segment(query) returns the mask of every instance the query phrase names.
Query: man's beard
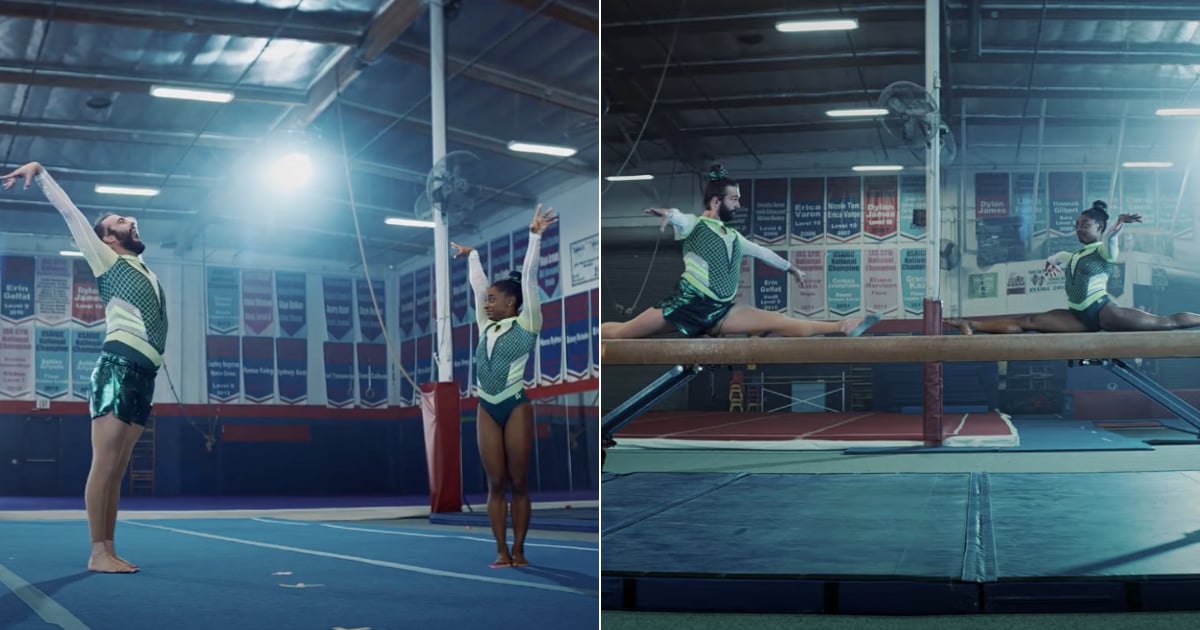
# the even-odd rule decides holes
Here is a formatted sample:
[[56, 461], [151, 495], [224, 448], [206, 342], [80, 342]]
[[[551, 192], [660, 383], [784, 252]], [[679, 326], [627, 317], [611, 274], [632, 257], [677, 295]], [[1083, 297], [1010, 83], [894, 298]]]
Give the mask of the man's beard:
[[718, 216], [722, 222], [729, 222], [733, 220], [734, 216], [734, 211], [723, 205], [718, 208]]
[[127, 233], [121, 240], [121, 246], [137, 255], [141, 255], [145, 249], [145, 244], [139, 240], [134, 239], [131, 233]]

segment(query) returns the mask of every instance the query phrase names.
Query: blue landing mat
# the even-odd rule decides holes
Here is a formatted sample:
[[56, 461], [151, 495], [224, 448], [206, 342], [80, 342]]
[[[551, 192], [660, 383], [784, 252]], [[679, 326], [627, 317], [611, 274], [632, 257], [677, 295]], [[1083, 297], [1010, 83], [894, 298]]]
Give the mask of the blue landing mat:
[[1012, 420], [1019, 438], [1019, 445], [1010, 447], [858, 447], [845, 449], [844, 454], [919, 453], [1010, 452], [1048, 452], [1130, 450], [1156, 450], [1152, 446], [1140, 440], [1127, 437], [1111, 431], [1095, 427], [1093, 421], [1062, 419], [1041, 419], [1020, 418]]
[[[599, 509], [594, 507], [579, 507], [574, 508], [534, 509], [531, 515], [530, 530], [538, 530], [588, 532], [599, 532]], [[430, 515], [428, 521], [435, 524], [448, 525], [489, 527], [489, 523], [485, 505], [482, 511], [455, 513], [435, 513]], [[511, 513], [508, 522], [511, 528]]]
[[[50, 627], [94, 628], [165, 628], [176, 630], [259, 628], [363, 628], [381, 629], [456, 627], [527, 628], [528, 615], [544, 619], [563, 616], [570, 627], [597, 628], [597, 545], [531, 538], [527, 543], [531, 568], [491, 569], [487, 566], [496, 553], [489, 538], [378, 525], [364, 526], [265, 519], [146, 520], [118, 523], [117, 536], [119, 553], [142, 566], [141, 574], [102, 575], [85, 572], [87, 529], [82, 521], [0, 521], [0, 629], [41, 630]], [[50, 598], [60, 626], [49, 626], [25, 601], [39, 592]], [[496, 610], [521, 609], [522, 615], [497, 615]]]
[[861, 614], [959, 614], [975, 612], [1066, 612], [1200, 609], [1200, 483], [1200, 472], [1077, 474], [902, 474], [740, 475], [636, 473], [604, 483], [602, 557], [603, 607], [612, 609], [753, 612], [837, 612]]

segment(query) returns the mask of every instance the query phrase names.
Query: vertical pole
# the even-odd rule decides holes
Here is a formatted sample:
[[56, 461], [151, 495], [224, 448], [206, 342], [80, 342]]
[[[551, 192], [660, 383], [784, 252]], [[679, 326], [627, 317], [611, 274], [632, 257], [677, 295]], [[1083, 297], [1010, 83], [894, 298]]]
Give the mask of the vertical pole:
[[[437, 382], [450, 382], [453, 375], [453, 352], [450, 319], [449, 239], [444, 211], [438, 204], [434, 206], [435, 275], [436, 333]], [[442, 2], [429, 2], [430, 18], [431, 129], [433, 142], [432, 153], [434, 166], [446, 155], [445, 85], [445, 47], [444, 14]]]
[[[940, 296], [941, 267], [940, 258], [941, 223], [940, 176], [940, 153], [941, 149], [940, 128], [940, 0], [925, 0], [925, 70], [926, 88], [937, 108], [929, 120], [932, 130], [926, 161], [926, 197], [929, 246], [927, 258], [926, 297], [924, 303], [924, 334], [939, 336], [942, 332], [942, 312]], [[929, 446], [940, 446], [942, 441], [942, 362], [930, 362], [923, 365], [923, 430], [925, 443]]]

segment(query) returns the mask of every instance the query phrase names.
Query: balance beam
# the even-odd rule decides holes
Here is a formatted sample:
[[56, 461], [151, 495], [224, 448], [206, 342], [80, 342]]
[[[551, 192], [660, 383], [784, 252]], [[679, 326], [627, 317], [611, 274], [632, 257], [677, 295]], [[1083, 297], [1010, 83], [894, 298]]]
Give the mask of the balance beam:
[[1200, 358], [1200, 330], [1154, 332], [1039, 333], [920, 336], [890, 335], [886, 336], [782, 338], [778, 337], [601, 340], [602, 365], [661, 365], [830, 364], [910, 363], [1031, 360], [1093, 360], [1123, 358]]

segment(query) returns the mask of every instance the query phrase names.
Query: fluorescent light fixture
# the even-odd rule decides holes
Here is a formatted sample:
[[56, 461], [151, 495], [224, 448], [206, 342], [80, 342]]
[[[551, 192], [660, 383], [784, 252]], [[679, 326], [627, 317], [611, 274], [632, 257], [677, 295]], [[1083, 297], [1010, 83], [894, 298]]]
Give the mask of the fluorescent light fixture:
[[94, 188], [96, 193], [105, 194], [114, 194], [150, 197], [157, 196], [160, 192], [158, 188], [136, 187], [96, 184]]
[[231, 92], [168, 87], [164, 86], [152, 86], [150, 90], [150, 94], [155, 97], [221, 103], [228, 103], [234, 99], [234, 94]]
[[655, 176], [648, 174], [641, 174], [639, 175], [606, 176], [605, 180], [612, 182], [637, 181], [653, 180]]
[[857, 166], [853, 166], [851, 170], [858, 172], [884, 172], [901, 171], [905, 167], [898, 165], [861, 165]]
[[861, 109], [841, 109], [827, 110], [826, 115], [832, 117], [863, 117], [882, 116], [888, 114], [888, 110], [879, 108], [865, 108]]
[[59, 255], [66, 257], [83, 257], [82, 252], [78, 251], [64, 250], [59, 251]]
[[1165, 117], [1176, 116], [1200, 116], [1200, 108], [1161, 108], [1156, 111], [1156, 115]]
[[407, 227], [430, 228], [434, 228], [435, 224], [434, 221], [425, 221], [413, 219], [390, 217], [385, 219], [385, 223], [389, 225]]
[[532, 153], [548, 155], [558, 157], [570, 157], [576, 154], [576, 150], [571, 148], [551, 145], [514, 141], [510, 141], [507, 146], [509, 150], [516, 152]]
[[803, 32], [835, 31], [848, 30], [853, 30], [858, 28], [858, 23], [856, 19], [837, 19], [835, 20], [791, 21], [777, 22], [776, 29], [780, 32], [788, 33]]
[[1121, 165], [1126, 168], [1169, 168], [1173, 166], [1173, 162], [1125, 162]]

